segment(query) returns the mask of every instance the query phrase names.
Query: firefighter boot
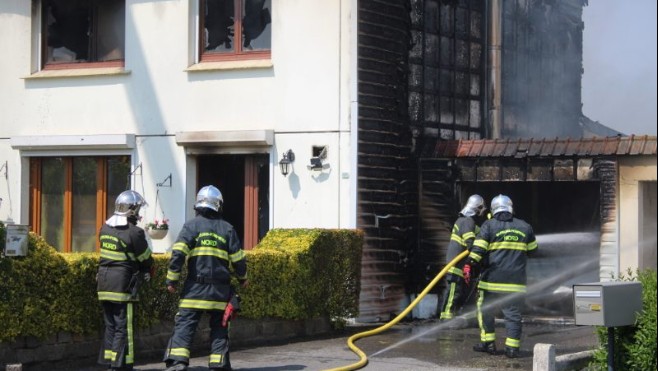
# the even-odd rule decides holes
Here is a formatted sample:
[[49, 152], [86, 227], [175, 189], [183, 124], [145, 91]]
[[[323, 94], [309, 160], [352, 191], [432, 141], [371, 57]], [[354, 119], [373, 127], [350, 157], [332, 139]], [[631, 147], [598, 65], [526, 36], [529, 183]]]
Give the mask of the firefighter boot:
[[517, 348], [506, 346], [505, 349], [505, 353], [506, 357], [511, 358], [518, 358], [520, 354], [520, 350]]
[[496, 354], [496, 346], [495, 344], [492, 340], [491, 342], [481, 342], [473, 346], [473, 350], [477, 352], [485, 352], [494, 355]]

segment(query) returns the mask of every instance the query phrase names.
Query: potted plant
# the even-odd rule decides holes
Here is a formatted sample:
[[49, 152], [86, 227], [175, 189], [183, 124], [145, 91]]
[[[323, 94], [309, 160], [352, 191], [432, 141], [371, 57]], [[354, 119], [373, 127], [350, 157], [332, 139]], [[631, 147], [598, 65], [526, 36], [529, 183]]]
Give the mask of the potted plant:
[[152, 239], [157, 240], [164, 238], [167, 234], [169, 229], [168, 219], [163, 219], [160, 221], [156, 219], [152, 222], [148, 222], [145, 227], [149, 235]]

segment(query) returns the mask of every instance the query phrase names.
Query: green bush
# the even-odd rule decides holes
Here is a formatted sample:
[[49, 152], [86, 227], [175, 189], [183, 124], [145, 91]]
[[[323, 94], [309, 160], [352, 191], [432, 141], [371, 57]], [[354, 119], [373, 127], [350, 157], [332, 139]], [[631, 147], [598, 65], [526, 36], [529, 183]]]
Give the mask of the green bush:
[[253, 318], [274, 317], [290, 319], [298, 319], [324, 315], [328, 316], [339, 326], [345, 318], [358, 316], [358, 299], [360, 287], [360, 270], [363, 233], [352, 230], [300, 229], [275, 229], [270, 231], [254, 250], [248, 253], [250, 286], [245, 290], [244, 305], [244, 316]]
[[[358, 305], [362, 234], [352, 230], [271, 230], [258, 247], [247, 252], [249, 286], [241, 290], [242, 308], [241, 316], [254, 319], [263, 318], [301, 319], [327, 315], [339, 325], [344, 318], [358, 316]], [[30, 233], [27, 257], [7, 257], [0, 259], [0, 341], [9, 341], [22, 336], [46, 337], [61, 331], [82, 334], [98, 332], [103, 328], [101, 307], [97, 299], [95, 279], [99, 260], [99, 253], [60, 254], [36, 234]], [[141, 329], [165, 320], [171, 320], [176, 314], [179, 296], [168, 293], [164, 284], [170, 255], [154, 255], [157, 275], [149, 282], [140, 287], [140, 301], [137, 306], [137, 324]], [[5, 232], [0, 224], [0, 234]]]
[[[620, 275], [619, 280], [624, 281], [639, 281], [642, 285], [642, 296], [643, 307], [642, 312], [637, 315], [636, 325], [619, 327], [614, 329], [614, 343], [615, 347], [614, 362], [614, 369], [636, 371], [657, 370], [657, 355], [656, 351], [657, 345], [657, 284], [656, 272], [652, 270], [638, 271], [634, 274], [629, 270], [626, 275]], [[600, 347], [595, 353], [591, 367], [601, 370], [607, 370], [607, 339], [608, 329], [604, 327], [597, 327], [597, 332], [599, 339]]]

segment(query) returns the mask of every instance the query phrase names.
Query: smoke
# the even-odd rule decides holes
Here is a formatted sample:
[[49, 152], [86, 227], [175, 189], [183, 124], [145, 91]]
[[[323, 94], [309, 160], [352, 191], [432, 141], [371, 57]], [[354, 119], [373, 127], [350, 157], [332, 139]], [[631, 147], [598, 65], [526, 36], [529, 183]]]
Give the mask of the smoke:
[[590, 0], [588, 5], [583, 10], [584, 31], [583, 36], [583, 57], [584, 71], [582, 85], [583, 113], [591, 119], [611, 128], [626, 134], [643, 134], [656, 135], [657, 112], [655, 103], [657, 98], [656, 49], [657, 41], [656, 10], [656, 0], [635, 0], [631, 2], [608, 0]]

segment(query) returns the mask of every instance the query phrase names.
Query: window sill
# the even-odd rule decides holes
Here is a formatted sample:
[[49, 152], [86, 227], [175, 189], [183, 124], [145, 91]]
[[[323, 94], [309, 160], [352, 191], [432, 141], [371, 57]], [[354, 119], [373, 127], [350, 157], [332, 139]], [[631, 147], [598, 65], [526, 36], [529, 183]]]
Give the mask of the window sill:
[[220, 70], [229, 70], [252, 69], [260, 69], [273, 67], [273, 62], [269, 59], [259, 59], [255, 60], [246, 60], [228, 61], [206, 62], [200, 62], [189, 67], [184, 71], [189, 72], [198, 72]]
[[119, 75], [126, 75], [131, 74], [129, 70], [124, 69], [124, 67], [101, 67], [99, 68], [88, 68], [70, 69], [48, 70], [39, 71], [23, 78], [24, 79], [35, 79], [58, 78], [79, 77], [96, 76]]

